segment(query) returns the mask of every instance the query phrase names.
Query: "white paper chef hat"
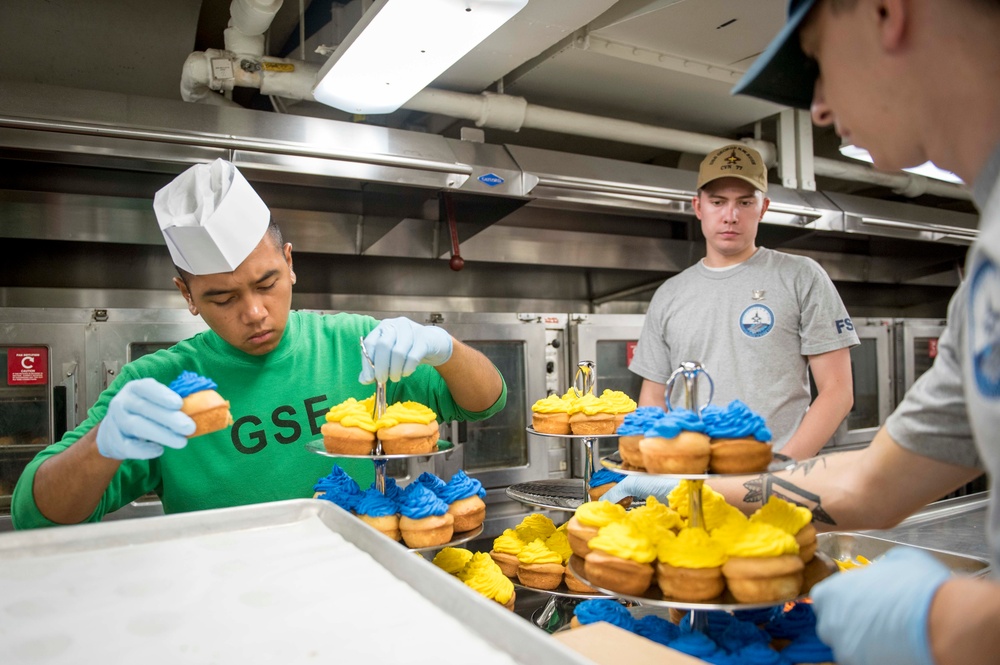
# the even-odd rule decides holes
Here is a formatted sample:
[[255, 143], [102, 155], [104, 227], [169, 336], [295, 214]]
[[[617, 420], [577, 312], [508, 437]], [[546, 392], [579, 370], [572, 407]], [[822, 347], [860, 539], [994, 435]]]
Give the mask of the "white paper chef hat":
[[155, 194], [153, 205], [155, 214], [174, 263], [183, 270], [196, 275], [230, 272], [236, 269], [257, 246], [267, 229], [271, 215], [266, 205], [232, 163], [218, 159], [209, 164], [198, 164], [186, 170]]

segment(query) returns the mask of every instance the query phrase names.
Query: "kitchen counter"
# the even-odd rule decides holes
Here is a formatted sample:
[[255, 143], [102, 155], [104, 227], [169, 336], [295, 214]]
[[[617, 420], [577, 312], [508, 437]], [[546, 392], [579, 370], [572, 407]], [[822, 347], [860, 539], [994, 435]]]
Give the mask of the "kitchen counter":
[[865, 531], [861, 533], [901, 543], [946, 551], [991, 560], [986, 533], [986, 516], [989, 500], [989, 491], [937, 502], [928, 506], [891, 529]]

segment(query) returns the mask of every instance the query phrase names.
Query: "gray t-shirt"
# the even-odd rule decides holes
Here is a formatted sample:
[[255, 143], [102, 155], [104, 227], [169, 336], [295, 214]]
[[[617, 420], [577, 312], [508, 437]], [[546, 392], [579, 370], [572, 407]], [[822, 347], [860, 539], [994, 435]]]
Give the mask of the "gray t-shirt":
[[914, 384], [886, 423], [888, 434], [903, 447], [924, 456], [950, 463], [988, 471], [990, 479], [990, 505], [987, 527], [987, 537], [991, 553], [993, 576], [1000, 574], [1000, 484], [1000, 378], [1000, 148], [999, 144], [976, 182], [973, 194], [981, 213], [980, 234], [970, 250], [966, 264], [966, 279], [956, 292], [949, 306], [948, 325], [938, 342], [938, 354], [932, 367]]
[[[722, 407], [737, 398], [764, 417], [774, 436], [774, 450], [779, 450], [796, 430], [811, 402], [806, 357], [857, 345], [859, 341], [843, 302], [825, 271], [812, 259], [759, 248], [749, 260], [724, 271], [709, 270], [700, 262], [668, 280], [654, 293], [629, 370], [649, 380], [663, 384], [682, 361], [701, 361], [714, 382], [715, 394], [712, 403]], [[674, 385], [673, 403], [683, 406], [683, 387]], [[699, 385], [700, 405], [708, 398], [707, 387]]]

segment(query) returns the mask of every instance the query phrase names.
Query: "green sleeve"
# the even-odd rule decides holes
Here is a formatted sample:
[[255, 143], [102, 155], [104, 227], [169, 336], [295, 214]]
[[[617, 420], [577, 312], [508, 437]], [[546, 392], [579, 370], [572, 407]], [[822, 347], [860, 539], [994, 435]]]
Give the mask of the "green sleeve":
[[[107, 412], [110, 401], [128, 381], [139, 378], [130, 365], [126, 365], [110, 387], [101, 394], [95, 404], [88, 412], [88, 416], [79, 426], [65, 434], [61, 440], [41, 450], [27, 466], [19, 479], [12, 496], [11, 511], [12, 522], [15, 529], [26, 529], [59, 525], [45, 517], [38, 509], [33, 493], [34, 476], [43, 462], [67, 449], [89, 431], [98, 425]], [[98, 522], [107, 514], [147, 493], [156, 489], [159, 484], [159, 467], [157, 461], [127, 460], [121, 466], [105, 491], [96, 509], [84, 522]]]

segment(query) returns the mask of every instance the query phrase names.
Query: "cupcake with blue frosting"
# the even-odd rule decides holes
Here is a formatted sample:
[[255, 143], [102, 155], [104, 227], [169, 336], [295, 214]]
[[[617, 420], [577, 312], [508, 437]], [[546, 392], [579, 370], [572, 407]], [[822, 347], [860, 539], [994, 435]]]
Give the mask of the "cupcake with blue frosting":
[[317, 480], [313, 487], [314, 494], [312, 498], [318, 498], [332, 488], [339, 487], [345, 484], [349, 485], [353, 484], [359, 493], [360, 489], [352, 477], [338, 465], [334, 464], [330, 474]]
[[[608, 491], [625, 478], [625, 476], [605, 468], [601, 468], [592, 475], [589, 482], [588, 494], [592, 501], [598, 500]], [[627, 501], [624, 499], [620, 502], [624, 507], [628, 508], [631, 503], [631, 497], [626, 497]]]
[[707, 472], [711, 455], [710, 439], [706, 432], [706, 426], [697, 412], [685, 409], [673, 409], [649, 427], [639, 445], [645, 468], [652, 473], [677, 474], [702, 474]]
[[806, 665], [833, 665], [835, 661], [832, 649], [820, 640], [814, 632], [806, 632], [795, 639], [779, 653], [790, 663]]
[[485, 518], [486, 506], [483, 500], [486, 496], [486, 492], [480, 481], [470, 477], [463, 471], [459, 469], [452, 477], [448, 483], [443, 485], [435, 492], [439, 498], [448, 505], [448, 512], [454, 517], [454, 531], [459, 532], [466, 532], [477, 528], [482, 525]]
[[645, 469], [639, 446], [640, 441], [644, 438], [645, 432], [661, 418], [665, 415], [663, 409], [653, 406], [642, 406], [625, 415], [622, 423], [618, 426], [617, 433], [619, 437], [618, 449], [623, 463], [630, 468], [641, 470]]
[[771, 431], [766, 427], [763, 417], [755, 413], [745, 404], [738, 400], [733, 400], [726, 408], [706, 407], [702, 414], [707, 433], [711, 440], [711, 450], [710, 469], [713, 473], [728, 474], [760, 472], [766, 470], [772, 459]]
[[402, 538], [406, 545], [412, 548], [432, 547], [449, 542], [452, 538], [454, 531], [454, 517], [448, 513], [448, 504], [441, 500], [434, 492], [422, 485], [416, 484], [408, 488], [399, 509], [400, 513], [399, 526]]
[[577, 605], [574, 610], [574, 616], [570, 624], [572, 628], [576, 628], [598, 622], [603, 621], [633, 633], [636, 621], [627, 608], [616, 600], [606, 599], [594, 599], [585, 601]]
[[355, 511], [358, 517], [364, 522], [390, 538], [397, 541], [401, 538], [399, 523], [398, 506], [395, 501], [375, 489], [369, 489], [362, 493], [361, 497], [356, 506]]
[[187, 437], [192, 438], [220, 430], [232, 425], [234, 421], [230, 412], [230, 403], [215, 390], [217, 386], [215, 382], [194, 372], [183, 371], [168, 387], [183, 398], [181, 411], [193, 419], [196, 425], [195, 431]]

